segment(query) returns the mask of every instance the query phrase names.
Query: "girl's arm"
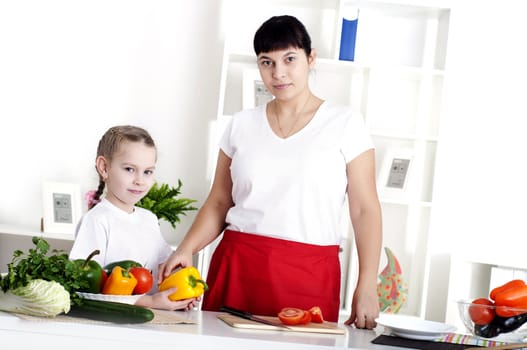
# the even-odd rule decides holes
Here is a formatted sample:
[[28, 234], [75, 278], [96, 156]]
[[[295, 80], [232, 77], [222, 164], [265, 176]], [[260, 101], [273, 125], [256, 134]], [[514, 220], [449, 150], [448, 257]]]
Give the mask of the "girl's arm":
[[167, 290], [150, 295], [143, 295], [136, 301], [135, 305], [141, 306], [149, 308], [169, 310], [190, 310], [194, 308], [197, 304], [199, 300], [198, 298], [194, 298], [175, 301], [171, 301], [168, 296], [176, 291], [176, 288], [172, 288]]

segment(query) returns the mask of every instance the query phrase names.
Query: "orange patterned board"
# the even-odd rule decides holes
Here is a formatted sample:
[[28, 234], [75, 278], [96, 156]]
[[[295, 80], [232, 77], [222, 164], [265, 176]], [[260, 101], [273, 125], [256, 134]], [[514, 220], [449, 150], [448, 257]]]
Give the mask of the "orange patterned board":
[[[329, 322], [319, 323], [310, 323], [305, 325], [291, 326], [287, 328], [278, 327], [261, 323], [255, 321], [244, 319], [240, 317], [228, 314], [219, 314], [217, 317], [229, 325], [236, 328], [263, 330], [275, 330], [286, 331], [303, 332], [316, 333], [339, 334], [345, 334], [347, 331], [336, 323]], [[259, 317], [267, 319], [271, 321], [279, 322], [278, 317], [260, 316]]]

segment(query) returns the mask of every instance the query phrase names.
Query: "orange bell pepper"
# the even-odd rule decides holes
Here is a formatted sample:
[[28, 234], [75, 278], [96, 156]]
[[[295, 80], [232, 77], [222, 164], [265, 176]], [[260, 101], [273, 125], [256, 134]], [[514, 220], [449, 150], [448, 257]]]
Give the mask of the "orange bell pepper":
[[175, 287], [178, 289], [175, 292], [169, 295], [169, 299], [174, 301], [198, 297], [204, 294], [208, 287], [205, 281], [201, 279], [200, 272], [194, 267], [190, 266], [178, 270], [163, 280], [158, 289], [162, 291]]
[[103, 294], [119, 295], [131, 295], [134, 289], [137, 284], [137, 279], [130, 273], [128, 269], [126, 270], [119, 266], [115, 266], [105, 282], [103, 289]]

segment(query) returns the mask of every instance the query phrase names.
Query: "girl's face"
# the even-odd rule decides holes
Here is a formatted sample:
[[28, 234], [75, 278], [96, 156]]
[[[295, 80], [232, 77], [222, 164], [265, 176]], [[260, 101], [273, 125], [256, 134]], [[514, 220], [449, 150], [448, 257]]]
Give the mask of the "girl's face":
[[129, 213], [133, 211], [134, 205], [146, 195], [154, 183], [154, 173], [156, 161], [156, 149], [141, 142], [124, 142], [113, 156], [111, 162], [100, 155], [97, 159], [97, 167], [101, 175], [105, 180], [107, 188], [106, 198], [113, 204], [123, 210]]
[[304, 50], [294, 47], [290, 47], [283, 50], [279, 50], [258, 54], [257, 61], [260, 74], [265, 85], [269, 92], [279, 100], [290, 100], [301, 95], [309, 89], [308, 85], [309, 71], [313, 67], [315, 59], [315, 54], [313, 49], [308, 57]]

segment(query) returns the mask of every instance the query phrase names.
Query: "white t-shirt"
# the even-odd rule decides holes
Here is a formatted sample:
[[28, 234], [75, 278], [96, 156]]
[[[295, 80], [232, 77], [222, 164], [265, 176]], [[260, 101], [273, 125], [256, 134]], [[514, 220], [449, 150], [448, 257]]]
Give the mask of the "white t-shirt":
[[229, 229], [318, 245], [331, 245], [340, 244], [342, 234], [339, 229], [341, 225], [341, 217], [346, 198], [347, 179], [346, 172], [346, 164], [365, 151], [374, 147], [360, 114], [353, 113], [349, 107], [324, 102], [309, 123], [297, 133], [285, 139], [278, 137], [272, 130], [267, 119], [264, 105], [235, 114], [226, 129], [220, 142], [220, 148], [232, 159], [231, 172], [233, 184], [232, 195], [235, 205], [228, 211], [226, 219]]
[[84, 215], [77, 226], [74, 244], [69, 255], [70, 259], [85, 259], [94, 249], [99, 249], [101, 253], [92, 258], [103, 267], [110, 263], [123, 260], [135, 260], [153, 272], [154, 276], [157, 276], [158, 265], [167, 259], [172, 249], [162, 236], [157, 218], [152, 212], [136, 206], [133, 213], [128, 213], [115, 206], [105, 198], [102, 201]]

